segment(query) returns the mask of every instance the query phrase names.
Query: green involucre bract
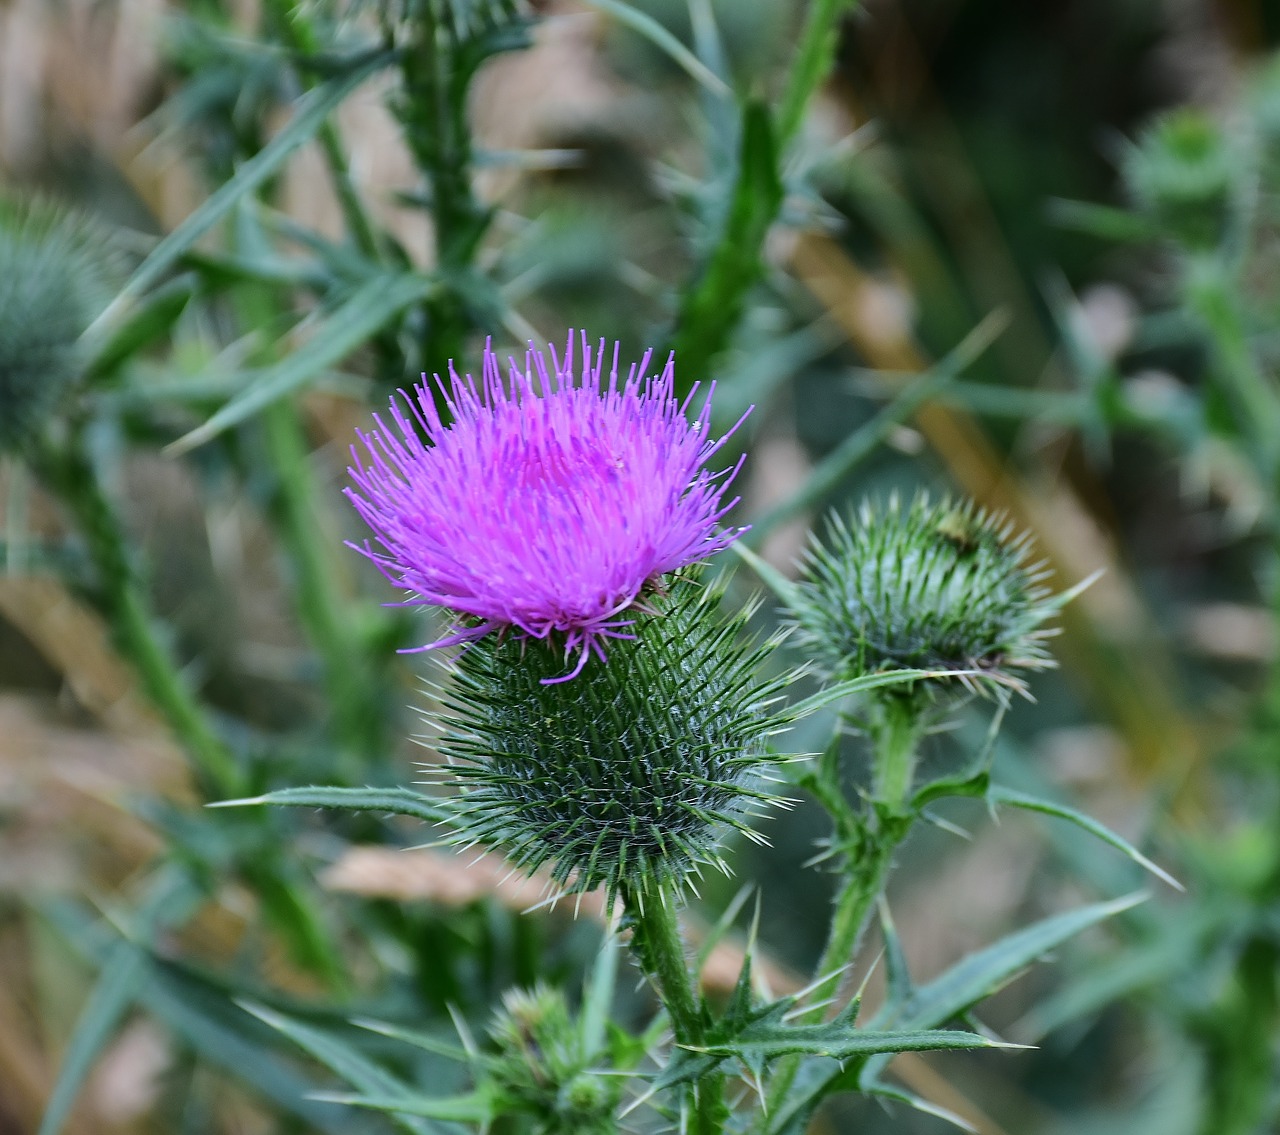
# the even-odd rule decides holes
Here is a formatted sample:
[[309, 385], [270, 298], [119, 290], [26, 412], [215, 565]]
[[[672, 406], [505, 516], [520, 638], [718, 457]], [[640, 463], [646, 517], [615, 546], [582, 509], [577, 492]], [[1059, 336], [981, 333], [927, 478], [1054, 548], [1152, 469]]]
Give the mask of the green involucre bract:
[[956, 672], [956, 679], [940, 678], [929, 683], [935, 691], [959, 682], [968, 690], [1022, 689], [1019, 671], [1043, 669], [1053, 664], [1044, 646], [1044, 623], [1059, 607], [1040, 583], [1047, 573], [1029, 561], [1030, 537], [1014, 535], [1012, 528], [969, 503], [933, 502], [923, 495], [904, 510], [895, 497], [879, 512], [867, 503], [849, 523], [832, 516], [824, 541], [815, 538], [806, 555], [804, 577], [797, 583], [792, 613], [798, 640], [828, 674], [844, 680], [883, 670], [909, 668]]
[[79, 338], [110, 299], [110, 282], [116, 270], [115, 257], [104, 234], [85, 219], [41, 201], [22, 201], [0, 198], [0, 452], [17, 449], [35, 430], [40, 429], [81, 373], [83, 361]]
[[463, 795], [456, 808], [458, 839], [496, 847], [527, 871], [550, 865], [554, 881], [575, 891], [605, 886], [612, 894], [626, 881], [679, 880], [705, 862], [719, 862], [714, 848], [726, 824], [750, 832], [743, 819], [754, 803], [779, 802], [755, 787], [754, 771], [767, 761], [765, 738], [781, 725], [770, 709], [785, 680], [763, 681], [758, 674], [770, 645], [744, 644], [740, 633], [746, 614], [726, 619], [718, 611], [720, 592], [678, 579], [669, 595], [648, 597], [649, 612], [637, 615], [634, 640], [615, 640], [606, 662], [593, 658], [574, 681], [542, 684], [563, 674], [564, 654], [544, 641], [487, 636], [462, 652], [434, 723], [442, 734], [438, 744]]

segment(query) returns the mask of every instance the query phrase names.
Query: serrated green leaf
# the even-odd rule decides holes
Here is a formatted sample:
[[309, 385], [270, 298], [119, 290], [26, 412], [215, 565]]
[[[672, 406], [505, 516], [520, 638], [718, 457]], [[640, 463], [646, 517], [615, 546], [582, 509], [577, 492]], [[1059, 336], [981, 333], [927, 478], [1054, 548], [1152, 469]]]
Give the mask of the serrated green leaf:
[[991, 804], [1003, 804], [1064, 819], [1074, 824], [1102, 841], [1119, 850], [1143, 868], [1180, 892], [1186, 891], [1179, 881], [1139, 851], [1125, 839], [1094, 819], [1070, 807], [997, 785], [992, 785], [987, 789], [986, 798]]
[[487, 1124], [495, 1118], [494, 1103], [483, 1093], [473, 1092], [463, 1095], [434, 1098], [418, 1095], [408, 1099], [361, 1095], [346, 1095], [338, 1093], [314, 1093], [310, 1099], [385, 1112], [396, 1112], [439, 1120]]
[[860, 1089], [870, 1095], [903, 1103], [922, 1113], [942, 1120], [965, 1131], [976, 1133], [978, 1129], [974, 1127], [960, 1115], [894, 1085], [889, 1085], [877, 1080], [863, 1083]]
[[1221, 910], [1200, 908], [1190, 915], [1171, 918], [1153, 928], [1153, 934], [1147, 941], [1128, 944], [1113, 957], [1090, 959], [1085, 969], [1067, 981], [1058, 992], [1036, 1004], [1013, 1028], [1012, 1032], [1021, 1040], [1031, 1043], [1064, 1025], [1096, 1013], [1106, 1006], [1141, 991], [1154, 989], [1180, 974], [1192, 973], [1208, 942], [1223, 942], [1230, 933], [1224, 926]]
[[410, 305], [426, 297], [436, 284], [425, 276], [406, 273], [380, 276], [363, 284], [342, 304], [326, 318], [320, 328], [301, 346], [275, 365], [246, 374], [247, 387], [201, 425], [167, 447], [168, 453], [182, 453], [207, 442], [223, 431], [241, 423], [258, 411], [337, 365]]
[[797, 720], [818, 709], [853, 695], [905, 683], [933, 678], [965, 676], [970, 674], [979, 675], [981, 671], [943, 671], [908, 669], [897, 669], [876, 672], [845, 681], [831, 684], [818, 693], [785, 709], [786, 719]]
[[931, 1028], [955, 1018], [995, 991], [1043, 955], [1082, 931], [1132, 907], [1145, 900], [1147, 896], [1144, 892], [1105, 902], [1097, 903], [1050, 917], [1009, 935], [992, 945], [967, 957], [929, 983], [916, 989], [903, 1004], [886, 1004], [871, 1023], [880, 1026], [892, 1025], [902, 1028]]
[[410, 1030], [385, 1022], [362, 1018], [354, 1018], [351, 1023], [357, 1027], [365, 1029], [459, 1063], [474, 1065], [483, 1063], [483, 1059], [459, 1046], [439, 1039], [429, 1034], [414, 1030]]
[[281, 789], [255, 797], [214, 802], [205, 806], [211, 808], [265, 805], [342, 809], [411, 816], [431, 823], [447, 823], [451, 816], [443, 802], [407, 788], [350, 788], [317, 786]]
[[845, 1059], [903, 1052], [1008, 1047], [975, 1033], [955, 1030], [861, 1030], [847, 1023], [832, 1022], [827, 1024], [805, 1025], [768, 1024], [749, 1028], [732, 1041], [717, 1045], [689, 1046], [690, 1051], [726, 1058], [733, 1057], [749, 1061], [794, 1054]]
[[[392, 1098], [415, 1098], [412, 1089], [342, 1040], [271, 1010], [267, 1007], [246, 1001], [238, 1001], [243, 1009], [290, 1039], [361, 1092]], [[432, 1135], [442, 1129], [420, 1116], [401, 1113], [392, 1116], [398, 1125], [415, 1135]]]

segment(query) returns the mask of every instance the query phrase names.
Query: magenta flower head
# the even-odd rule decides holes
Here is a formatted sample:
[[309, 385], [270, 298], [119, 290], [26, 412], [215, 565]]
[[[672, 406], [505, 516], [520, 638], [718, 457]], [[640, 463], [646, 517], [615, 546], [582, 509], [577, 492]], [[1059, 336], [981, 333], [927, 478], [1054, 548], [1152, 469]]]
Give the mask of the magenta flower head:
[[504, 383], [497, 358], [486, 344], [480, 382], [455, 372], [392, 398], [389, 423], [375, 414], [376, 427], [353, 448], [351, 500], [376, 537], [358, 549], [375, 563], [387, 579], [413, 593], [403, 605], [438, 605], [461, 617], [451, 634], [418, 650], [446, 646], [504, 630], [561, 643], [573, 668], [556, 682], [577, 676], [592, 654], [605, 659], [604, 640], [632, 638], [630, 612], [646, 610], [642, 597], [662, 576], [704, 559], [731, 543], [744, 529], [720, 529], [719, 522], [738, 501], [725, 496], [742, 463], [713, 473], [707, 465], [738, 426], [717, 440], [708, 437], [709, 391], [693, 421], [687, 415], [698, 388], [681, 402], [674, 394], [674, 355], [658, 375], [649, 374], [650, 351], [620, 379], [617, 343], [609, 353], [602, 339], [593, 355], [584, 333], [577, 373], [572, 332], [562, 357], [550, 347], [550, 360], [531, 344], [521, 368], [513, 358]]

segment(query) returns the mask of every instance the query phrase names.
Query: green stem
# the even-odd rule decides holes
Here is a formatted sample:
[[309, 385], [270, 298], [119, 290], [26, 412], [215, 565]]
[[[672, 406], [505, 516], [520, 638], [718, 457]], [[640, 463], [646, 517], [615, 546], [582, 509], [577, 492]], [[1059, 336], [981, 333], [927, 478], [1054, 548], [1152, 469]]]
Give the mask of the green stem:
[[[911, 825], [906, 810], [912, 784], [921, 727], [919, 708], [911, 698], [888, 694], [878, 700], [871, 726], [873, 749], [873, 805], [869, 818], [854, 812], [847, 804], [835, 818], [846, 866], [845, 879], [837, 898], [829, 936], [816, 972], [828, 976], [813, 992], [815, 1004], [837, 993], [843, 970], [855, 955], [874, 906], [885, 885], [894, 854]], [[820, 1003], [800, 1020], [808, 1021], [822, 1018]], [[833, 766], [823, 772], [829, 788], [839, 773]]]
[[[347, 227], [359, 250], [371, 259], [378, 260], [379, 252], [377, 234], [351, 177], [349, 167], [337, 126], [330, 120], [322, 124], [317, 135]], [[293, 0], [271, 0], [270, 6], [281, 37], [290, 49], [302, 55], [315, 55], [320, 48], [319, 40], [303, 6]]]
[[429, 369], [442, 369], [447, 361], [463, 357], [466, 334], [472, 330], [473, 319], [457, 285], [471, 272], [473, 259], [489, 223], [492, 213], [477, 200], [472, 183], [472, 143], [467, 113], [469, 86], [482, 55], [477, 43], [459, 40], [453, 21], [439, 9], [439, 0], [421, 0], [415, 12], [416, 25], [401, 58], [404, 91], [401, 113], [407, 143], [428, 185], [433, 225], [436, 265], [445, 285], [427, 303], [429, 341], [424, 345], [424, 361]]
[[900, 812], [907, 805], [914, 778], [917, 749], [922, 726], [920, 708], [911, 694], [903, 696], [891, 693], [879, 698], [871, 728], [874, 752], [873, 795], [878, 804]]
[[[843, 882], [837, 895], [827, 941], [816, 968], [811, 1007], [795, 1019], [800, 1024], [818, 1023], [826, 1014], [826, 1001], [838, 995], [849, 964], [856, 955], [879, 896], [883, 893], [896, 851], [910, 829], [912, 818], [907, 810], [922, 724], [918, 707], [912, 698], [885, 694], [874, 708], [870, 729], [873, 746], [873, 802], [865, 815], [852, 808], [840, 787], [838, 758], [840, 727], [819, 762], [812, 790], [831, 816], [836, 827], [832, 837], [843, 854]], [[788, 1057], [780, 1061], [767, 1095], [773, 1108], [781, 1106], [801, 1069], [801, 1057]]]
[[380, 686], [362, 642], [340, 613], [345, 607], [335, 582], [330, 552], [320, 538], [323, 533], [308, 465], [309, 455], [295, 406], [282, 400], [263, 410], [262, 424], [271, 466], [277, 478], [273, 506], [277, 529], [291, 566], [296, 610], [320, 657], [338, 739], [346, 751], [373, 762], [387, 755], [389, 715], [385, 712]]
[[[677, 1044], [701, 1045], [706, 1036], [706, 1018], [697, 1000], [676, 915], [676, 899], [673, 893], [655, 880], [648, 880], [639, 887], [625, 884], [620, 889], [626, 915], [626, 923], [632, 930], [631, 946], [644, 972], [654, 986], [669, 1016]], [[727, 1118], [724, 1096], [725, 1076], [718, 1071], [698, 1079], [689, 1089], [689, 1135], [719, 1135]]]
[[73, 516], [83, 536], [98, 575], [101, 604], [123, 653], [132, 663], [148, 696], [166, 719], [180, 743], [192, 757], [214, 796], [225, 797], [244, 793], [244, 778], [233, 756], [219, 738], [180, 673], [177, 662], [157, 634], [121, 520], [103, 492], [95, 470], [85, 455], [77, 435], [61, 446], [42, 439], [29, 455], [34, 471], [49, 490], [56, 495]]
[[778, 144], [785, 146], [798, 130], [809, 102], [831, 69], [838, 45], [840, 20], [857, 6], [855, 0], [812, 0], [801, 36], [795, 59], [790, 71], [788, 84], [777, 113]]

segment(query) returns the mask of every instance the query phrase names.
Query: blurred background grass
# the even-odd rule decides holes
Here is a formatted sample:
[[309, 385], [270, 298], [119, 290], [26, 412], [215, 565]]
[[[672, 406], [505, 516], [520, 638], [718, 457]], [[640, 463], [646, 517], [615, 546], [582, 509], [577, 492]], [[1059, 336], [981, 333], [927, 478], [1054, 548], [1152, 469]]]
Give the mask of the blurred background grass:
[[[1263, 0], [1068, 0], [872, 0], [843, 23], [834, 73], [805, 118], [784, 172], [788, 193], [767, 244], [767, 268], [725, 353], [708, 359], [723, 417], [753, 401], [743, 510], [767, 559], [788, 571], [814, 516], [867, 495], [953, 486], [1029, 525], [1064, 586], [1106, 572], [1068, 613], [1057, 650], [1064, 667], [1010, 716], [1000, 760], [1028, 783], [1047, 783], [1134, 840], [1151, 839], [1202, 891], [1082, 944], [1062, 966], [1036, 972], [982, 1008], [983, 1023], [1014, 1038], [1039, 1006], [1072, 1019], [1033, 1054], [899, 1060], [902, 1079], [987, 1132], [1192, 1132], [1210, 1084], [1213, 1022], [1233, 979], [1203, 894], [1236, 885], [1260, 862], [1279, 781], [1272, 751], [1240, 755], [1276, 643], [1258, 521], [1275, 503], [1227, 440], [1182, 447], [1143, 425], [1200, 393], [1206, 348], [1166, 315], [1179, 273], [1166, 244], [1103, 232], [1063, 202], [1128, 206], [1121, 175], [1128, 143], [1158, 111], [1190, 102], [1233, 127], [1246, 84], [1280, 44], [1280, 8]], [[64, 521], [14, 461], [0, 468], [8, 571], [0, 580], [0, 1132], [35, 1132], [91, 980], [95, 948], [63, 904], [80, 899], [111, 916], [193, 796], [185, 767], [67, 565], [58, 573], [12, 549], [57, 545]], [[733, 131], [719, 107], [649, 41], [584, 5], [547, 0], [530, 49], [499, 57], [481, 70], [472, 104], [477, 142], [487, 152], [535, 152], [527, 161], [478, 165], [478, 193], [499, 210], [480, 257], [510, 307], [494, 338], [508, 345], [582, 326], [635, 352], [672, 319], [670, 289], [699, 263]], [[269, 53], [215, 51], [209, 30], [262, 43], [268, 16], [251, 0], [1, 0], [0, 5], [0, 179], [59, 197], [134, 233], [140, 249], [195, 210], [264, 121], [283, 120], [280, 64]], [[130, 532], [150, 563], [153, 598], [195, 683], [217, 711], [289, 755], [309, 744], [328, 695], [291, 598], [297, 582], [276, 551], [271, 491], [211, 459], [176, 460], [156, 450], [202, 420], [204, 404], [157, 402], [146, 429], [116, 437], [113, 465]], [[304, 853], [332, 898], [335, 925], [404, 922], [438, 984], [422, 1001], [481, 1012], [507, 983], [580, 970], [593, 933], [557, 914], [532, 913], [466, 860], [422, 852], [413, 869], [362, 833], [303, 825]], [[941, 831], [911, 844], [890, 893], [915, 974], [924, 978], [1014, 923], [1075, 901], [1082, 886], [1130, 882], [1124, 869], [1068, 837], [1010, 817], [995, 825], [976, 808], [947, 817], [974, 830], [970, 844]], [[67, 1129], [82, 1132], [311, 1130], [306, 1117], [285, 1120], [180, 1032], [139, 1014], [109, 1044]], [[772, 823], [773, 853], [738, 852], [738, 872], [764, 888], [763, 938], [781, 980], [813, 963], [822, 943], [828, 880], [803, 866], [822, 827], [814, 809]], [[337, 542], [354, 529], [338, 498], [346, 441], [368, 410], [367, 376], [379, 393], [445, 361], [434, 343], [405, 349], [411, 373], [388, 373], [375, 343], [298, 401], [308, 464], [323, 488], [316, 521]], [[410, 201], [416, 168], [378, 83], [361, 90], [337, 116], [353, 174], [375, 217], [421, 267], [432, 268], [430, 218]], [[727, 73], [741, 89], [775, 98], [801, 13], [785, 0], [636, 3], [693, 47], [695, 14], [710, 12], [723, 37]], [[263, 926], [253, 896], [226, 884], [168, 949], [207, 971], [265, 957], [257, 977], [305, 998], [319, 983]], [[194, 309], [176, 329], [172, 349], [140, 357], [139, 370], [151, 384], [229, 373], [274, 346], [292, 311], [251, 343]], [[994, 314], [1003, 329], [956, 382], [884, 435], [852, 475], [823, 479], [888, 400]], [[304, 147], [277, 181], [274, 204], [289, 220], [339, 240], [345, 223], [317, 146]], [[383, 769], [393, 781], [413, 779], [414, 667], [390, 665]], [[1085, 988], [1078, 1008], [1049, 998], [1102, 966], [1117, 944], [1149, 947], [1115, 1004]], [[939, 1121], [861, 1104], [832, 1109], [825, 1130], [936, 1131]], [[378, 579], [334, 552], [343, 592], [381, 598]], [[1260, 258], [1252, 285], [1274, 330], [1275, 262]], [[373, 962], [347, 975], [355, 989], [378, 986]], [[1177, 951], [1167, 928], [1180, 924], [1193, 939]], [[955, 752], [940, 736], [929, 759]]]

